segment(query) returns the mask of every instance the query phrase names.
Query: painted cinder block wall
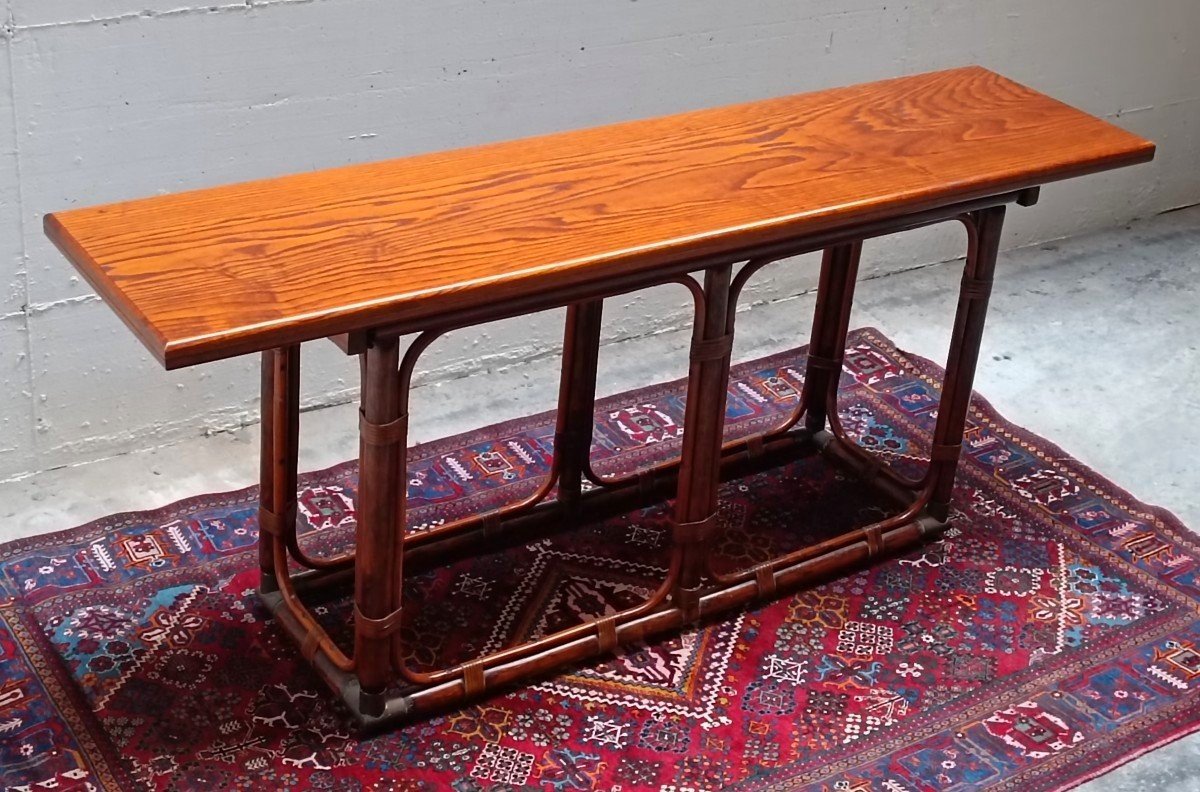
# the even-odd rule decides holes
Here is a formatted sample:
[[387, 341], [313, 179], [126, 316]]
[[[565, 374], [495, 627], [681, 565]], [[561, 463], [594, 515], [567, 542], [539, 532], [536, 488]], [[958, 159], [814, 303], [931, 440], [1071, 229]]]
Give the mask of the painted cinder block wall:
[[[1193, 0], [927, 0], [903, 3], [892, 0], [436, 0], [259, 0], [190, 7], [185, 0], [6, 0], [0, 65], [0, 481], [253, 422], [257, 412], [257, 362], [248, 358], [166, 375], [41, 235], [41, 217], [48, 211], [665, 113], [972, 63], [981, 63], [1160, 142], [1156, 163], [1048, 188], [1037, 210], [1013, 212], [1004, 243], [1009, 247], [1079, 233], [1200, 201], [1200, 4]], [[561, 339], [558, 314], [457, 333], [430, 352], [426, 382], [473, 375], [462, 387], [485, 387], [488, 369], [555, 352]], [[678, 295], [665, 292], [611, 303], [606, 334], [612, 339], [663, 331], [689, 322]], [[916, 234], [870, 245], [865, 277], [954, 257], [962, 241], [952, 232]], [[312, 406], [355, 398], [356, 366], [326, 343], [306, 345], [305, 404]], [[780, 299], [812, 287], [815, 274], [808, 260], [764, 272], [747, 295], [748, 302]]]

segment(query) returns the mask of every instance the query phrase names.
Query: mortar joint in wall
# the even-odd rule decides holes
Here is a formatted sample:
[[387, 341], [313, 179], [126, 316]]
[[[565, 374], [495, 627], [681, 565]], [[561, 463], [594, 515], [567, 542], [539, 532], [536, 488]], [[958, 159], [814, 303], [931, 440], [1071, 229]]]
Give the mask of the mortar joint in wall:
[[162, 10], [147, 9], [116, 14], [108, 16], [95, 16], [78, 19], [71, 19], [20, 25], [15, 22], [10, 12], [3, 35], [9, 38], [17, 31], [24, 31], [63, 27], [90, 25], [108, 25], [140, 20], [166, 19], [190, 15], [235, 12], [242, 13], [250, 10], [279, 5], [306, 4], [323, 1], [321, 0], [235, 0], [231, 2], [212, 4], [205, 4]]

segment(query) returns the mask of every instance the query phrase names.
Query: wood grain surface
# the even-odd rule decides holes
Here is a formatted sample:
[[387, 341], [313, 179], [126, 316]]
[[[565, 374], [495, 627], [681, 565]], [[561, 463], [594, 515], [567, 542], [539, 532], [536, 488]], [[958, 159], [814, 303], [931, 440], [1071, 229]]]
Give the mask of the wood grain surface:
[[982, 68], [971, 67], [622, 124], [56, 213], [45, 216], [46, 233], [167, 368], [174, 368], [403, 320], [429, 317], [431, 323], [493, 301], [734, 250], [1150, 160], [1154, 144]]

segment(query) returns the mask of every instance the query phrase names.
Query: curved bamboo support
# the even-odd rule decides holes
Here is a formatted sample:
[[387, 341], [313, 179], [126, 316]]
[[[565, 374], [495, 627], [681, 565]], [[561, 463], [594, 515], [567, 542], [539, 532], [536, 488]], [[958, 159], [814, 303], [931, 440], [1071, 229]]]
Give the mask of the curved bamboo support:
[[283, 544], [277, 542], [274, 546], [275, 560], [275, 572], [281, 605], [286, 608], [305, 634], [301, 642], [301, 654], [310, 662], [317, 651], [323, 653], [334, 666], [343, 671], [353, 671], [356, 667], [354, 660], [347, 656], [333, 641], [325, 630], [316, 621], [297, 595], [291, 577], [287, 571], [287, 551]]
[[[933, 487], [929, 484], [900, 513], [868, 525], [850, 530], [816, 545], [811, 545], [733, 573], [718, 573], [709, 566], [709, 573], [713, 580], [724, 586], [734, 585], [753, 580], [760, 580], [760, 596], [769, 596], [775, 591], [764, 583], [766, 573], [776, 573], [789, 567], [841, 550], [858, 542], [865, 542], [868, 547], [868, 558], [872, 559], [882, 553], [884, 538], [891, 532], [905, 528], [918, 520], [931, 502]], [[846, 456], [840, 460], [853, 468], [853, 457]], [[830, 438], [833, 443], [839, 443], [836, 439]]]
[[[461, 680], [462, 695], [467, 696], [486, 690], [486, 672], [488, 668], [521, 661], [533, 655], [553, 650], [594, 632], [602, 648], [616, 648], [616, 626], [650, 613], [661, 606], [677, 587], [686, 560], [684, 545], [676, 545], [672, 551], [670, 566], [665, 579], [651, 597], [639, 605], [616, 614], [582, 623], [535, 641], [507, 647], [497, 652], [451, 668], [428, 672], [412, 670], [404, 660], [401, 647], [397, 646], [393, 658], [393, 664], [399, 674], [411, 684], [429, 686], [457, 679]], [[697, 327], [703, 326], [708, 308], [707, 289], [702, 288], [690, 275], [674, 280], [686, 287], [693, 296]], [[576, 404], [570, 395], [564, 393], [560, 390], [560, 419], [571, 412], [576, 420], [583, 418], [579, 408], [585, 404], [588, 408], [588, 426], [590, 430], [590, 407], [594, 392]], [[581, 454], [574, 459], [581, 473], [591, 472], [590, 455]], [[599, 324], [598, 315], [591, 317], [590, 325], [595, 336], [592, 340], [598, 342]], [[572, 361], [565, 361], [564, 373], [573, 368]], [[604, 482], [601, 486], [621, 486], [616, 482]], [[564, 423], [560, 420], [560, 431], [566, 431]], [[595, 360], [589, 358], [589, 362], [594, 369]], [[555, 460], [561, 459], [561, 454], [555, 453]], [[567, 348], [575, 351], [572, 343]], [[575, 425], [574, 431], [583, 429]]]
[[[498, 528], [501, 522], [529, 511], [547, 498], [558, 481], [560, 463], [557, 453], [552, 461], [551, 469], [537, 490], [522, 500], [504, 506], [485, 514], [472, 515], [424, 532], [407, 536], [405, 542], [415, 547], [440, 541], [449, 536], [482, 528]], [[408, 414], [411, 382], [418, 359], [434, 342], [445, 334], [446, 330], [431, 330], [422, 333], [409, 345], [398, 368], [398, 382], [401, 414]], [[308, 569], [329, 571], [349, 568], [354, 565], [356, 554], [352, 551], [325, 558], [310, 556], [300, 546], [294, 529], [283, 535], [293, 559]], [[406, 482], [398, 482], [396, 486], [406, 486]]]
[[[653, 487], [653, 479], [678, 467], [680, 463], [679, 459], [666, 461], [637, 472], [621, 476], [605, 477], [595, 471], [589, 455], [582, 465], [582, 473], [594, 486], [608, 488], [617, 488], [634, 485], [646, 491]], [[661, 286], [673, 283], [685, 286], [693, 298], [694, 314], [693, 326], [704, 322], [708, 308], [704, 288], [689, 273], [666, 281]]]
[[[743, 453], [748, 459], [756, 459], [767, 453], [773, 444], [788, 435], [805, 414], [805, 404], [802, 390], [799, 404], [785, 420], [773, 427], [750, 437], [723, 440], [720, 451], [726, 462]], [[680, 467], [681, 458], [662, 462], [633, 474], [617, 477], [604, 477], [595, 471], [589, 459], [584, 471], [586, 478], [597, 487], [612, 487], [635, 486], [646, 493], [655, 490]], [[750, 276], [767, 265], [779, 261], [779, 257], [767, 257], [748, 261], [738, 272], [730, 285], [730, 304], [735, 305], [742, 289]], [[731, 337], [735, 331], [735, 312], [732, 308], [728, 313], [726, 331]], [[703, 290], [691, 278], [692, 289], [698, 300], [703, 300]]]
[[[934, 474], [936, 460], [930, 459], [924, 474], [919, 478], [913, 478], [900, 473], [888, 466], [884, 460], [859, 446], [849, 435], [845, 429], [837, 409], [837, 390], [834, 386], [826, 396], [829, 427], [833, 434], [846, 445], [846, 451], [859, 457], [869, 468], [871, 477], [882, 476], [894, 484], [916, 491], [923, 488], [929, 483]], [[977, 258], [979, 247], [979, 234], [975, 215], [971, 213], [964, 213], [941, 222], [958, 222], [964, 226], [967, 236], [967, 252], [966, 259], [969, 263]]]
[[608, 638], [608, 630], [651, 613], [665, 602], [678, 577], [681, 566], [681, 552], [673, 551], [667, 574], [657, 590], [643, 603], [603, 618], [586, 621], [534, 641], [509, 646], [501, 650], [449, 668], [428, 672], [415, 671], [408, 666], [399, 647], [393, 657], [393, 664], [404, 680], [415, 685], [435, 685], [450, 681], [462, 680], [464, 697], [484, 690], [468, 692], [467, 675], [528, 658], [532, 655], [548, 651], [595, 633], [603, 645]]
[[318, 651], [322, 653], [341, 671], [353, 671], [354, 663], [334, 643], [299, 600], [288, 567], [288, 552], [295, 545], [297, 478], [296, 466], [299, 424], [299, 381], [300, 349], [298, 345], [265, 352], [262, 357], [262, 441], [259, 525], [260, 588], [264, 596], [275, 600], [273, 610], [286, 609], [302, 634], [295, 635], [305, 658], [311, 660]]
[[[558, 480], [561, 462], [557, 453], [552, 458], [550, 470], [536, 491], [519, 501], [502, 506], [485, 514], [472, 515], [405, 538], [406, 544], [410, 543], [415, 547], [439, 541], [449, 536], [481, 528], [498, 528], [501, 522], [529, 511], [544, 500], [553, 490]], [[445, 334], [445, 330], [423, 332], [411, 344], [405, 354], [399, 370], [398, 381], [402, 413], [408, 413], [412, 378], [418, 358], [435, 340]], [[407, 479], [396, 484], [407, 487]]]
[[[730, 309], [728, 313], [726, 332], [731, 335], [735, 332], [737, 302], [744, 287], [751, 277], [765, 267], [780, 260], [778, 257], [766, 257], [750, 261], [738, 271], [730, 286]], [[802, 387], [797, 405], [788, 418], [779, 424], [758, 434], [755, 443], [761, 443], [788, 432], [803, 418], [807, 411], [808, 391]], [[728, 441], [723, 446], [723, 451], [737, 446], [737, 441]]]

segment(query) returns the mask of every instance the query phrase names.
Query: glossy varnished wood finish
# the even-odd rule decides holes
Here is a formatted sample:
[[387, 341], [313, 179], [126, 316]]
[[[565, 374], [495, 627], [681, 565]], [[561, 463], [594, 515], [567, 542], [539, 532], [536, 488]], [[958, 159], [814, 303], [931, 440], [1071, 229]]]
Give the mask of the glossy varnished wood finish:
[[973, 67], [575, 132], [58, 213], [45, 217], [46, 232], [166, 366], [173, 368], [401, 321], [441, 316], [536, 291], [551, 296], [554, 289], [878, 219], [1150, 159], [1153, 144], [981, 68]]

